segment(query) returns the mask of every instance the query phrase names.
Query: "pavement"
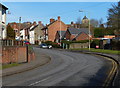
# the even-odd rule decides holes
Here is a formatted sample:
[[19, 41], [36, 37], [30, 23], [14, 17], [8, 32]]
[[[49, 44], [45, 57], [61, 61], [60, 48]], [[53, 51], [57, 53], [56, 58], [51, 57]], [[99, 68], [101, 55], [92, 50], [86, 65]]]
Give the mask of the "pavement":
[[[47, 54], [40, 53], [35, 51], [35, 59], [32, 61], [28, 63], [22, 63], [22, 64], [18, 66], [5, 69], [2, 70], [2, 77], [7, 76], [8, 76], [20, 73], [30, 70], [31, 70], [40, 66], [42, 66], [50, 62], [51, 59], [50, 56], [45, 55]], [[1, 75], [0, 74], [0, 76], [1, 76]]]

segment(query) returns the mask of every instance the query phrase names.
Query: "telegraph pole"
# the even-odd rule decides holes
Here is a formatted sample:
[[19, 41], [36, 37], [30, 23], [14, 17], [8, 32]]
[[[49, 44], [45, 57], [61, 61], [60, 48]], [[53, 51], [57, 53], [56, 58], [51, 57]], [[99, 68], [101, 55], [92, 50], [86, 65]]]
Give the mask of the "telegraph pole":
[[79, 10], [79, 12], [88, 12], [89, 18], [89, 52], [90, 50], [90, 34], [91, 36], [90, 31], [90, 12], [86, 11]]

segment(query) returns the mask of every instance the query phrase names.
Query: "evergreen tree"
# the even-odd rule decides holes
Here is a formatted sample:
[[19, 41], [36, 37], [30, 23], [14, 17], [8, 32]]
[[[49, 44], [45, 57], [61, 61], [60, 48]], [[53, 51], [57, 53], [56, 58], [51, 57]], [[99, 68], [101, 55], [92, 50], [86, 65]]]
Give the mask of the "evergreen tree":
[[114, 29], [118, 31], [120, 30], [120, 0], [117, 4], [116, 6], [115, 4], [111, 6], [113, 7], [109, 9], [108, 12], [108, 24], [107, 22], [108, 27], [112, 27]]
[[7, 39], [15, 39], [15, 32], [8, 23], [7, 28]]

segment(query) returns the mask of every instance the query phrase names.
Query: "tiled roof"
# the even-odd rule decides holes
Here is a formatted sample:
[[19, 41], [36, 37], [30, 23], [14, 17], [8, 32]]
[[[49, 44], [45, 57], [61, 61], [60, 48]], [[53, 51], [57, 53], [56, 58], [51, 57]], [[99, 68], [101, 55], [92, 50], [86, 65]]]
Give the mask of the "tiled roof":
[[68, 28], [68, 30], [70, 33], [71, 34], [80, 34], [78, 33], [85, 32], [83, 33], [89, 34], [89, 29], [87, 28], [79, 28], [81, 29], [73, 28]]
[[62, 37], [63, 37], [66, 31], [57, 31], [60, 36], [60, 33]]
[[12, 22], [14, 23], [9, 23], [9, 24], [14, 30], [14, 25], [16, 25], [16, 27], [15, 28], [19, 30], [20, 29], [21, 30], [29, 28], [33, 25], [32, 24], [22, 23], [16, 23]]
[[54, 21], [51, 23], [42, 28], [41, 30], [46, 29], [52, 24], [58, 20]]
[[36, 26], [32, 26], [34, 27], [30, 29], [30, 31], [34, 30], [38, 25], [34, 25]]

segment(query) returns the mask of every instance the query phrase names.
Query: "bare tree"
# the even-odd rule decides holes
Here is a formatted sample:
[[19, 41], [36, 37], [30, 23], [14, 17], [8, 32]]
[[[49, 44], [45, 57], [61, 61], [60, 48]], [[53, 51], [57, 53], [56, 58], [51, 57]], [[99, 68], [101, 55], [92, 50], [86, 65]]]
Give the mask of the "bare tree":
[[90, 23], [93, 27], [98, 27], [98, 20], [94, 19], [92, 19], [91, 18]]
[[103, 19], [101, 17], [98, 22], [100, 27], [101, 24], [103, 24]]
[[77, 24], [81, 24], [82, 22], [80, 17], [78, 17], [76, 23]]

